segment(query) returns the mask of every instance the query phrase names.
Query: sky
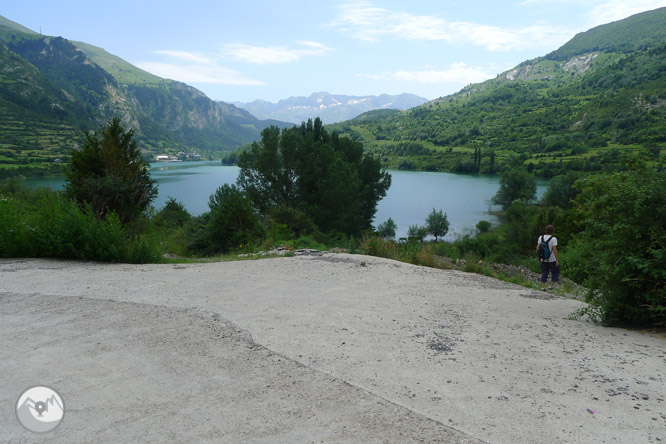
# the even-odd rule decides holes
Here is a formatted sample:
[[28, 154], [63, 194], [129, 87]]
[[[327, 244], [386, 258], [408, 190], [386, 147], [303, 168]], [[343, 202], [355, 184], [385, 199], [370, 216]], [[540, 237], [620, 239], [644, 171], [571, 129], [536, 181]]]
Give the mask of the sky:
[[94, 0], [0, 0], [0, 15], [38, 32], [98, 46], [153, 74], [187, 83], [199, 89], [212, 99], [228, 102], [248, 102], [258, 99], [274, 102], [293, 96], [306, 96], [322, 90], [333, 94], [366, 95], [412, 93], [430, 100], [457, 92], [465, 86], [492, 78], [526, 60], [542, 56], [558, 48], [579, 32], [641, 12], [666, 6], [666, 0], [411, 0], [278, 1], [274, 0], [119, 0], [101, 2]]

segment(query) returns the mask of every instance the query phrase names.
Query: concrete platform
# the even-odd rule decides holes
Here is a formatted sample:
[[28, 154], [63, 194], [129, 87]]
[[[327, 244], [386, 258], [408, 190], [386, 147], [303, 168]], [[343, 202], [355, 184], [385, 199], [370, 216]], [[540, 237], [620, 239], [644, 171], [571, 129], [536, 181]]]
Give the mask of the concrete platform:
[[[350, 443], [436, 442], [447, 443], [666, 443], [666, 339], [657, 335], [602, 327], [566, 318], [582, 304], [477, 275], [430, 269], [367, 256], [328, 254], [212, 264], [150, 265], [105, 264], [48, 260], [0, 260], [0, 443], [44, 442], [69, 443], [99, 442]], [[56, 388], [66, 401], [65, 421], [54, 431], [42, 436], [24, 430], [15, 418], [14, 405], [21, 391], [38, 383]]]

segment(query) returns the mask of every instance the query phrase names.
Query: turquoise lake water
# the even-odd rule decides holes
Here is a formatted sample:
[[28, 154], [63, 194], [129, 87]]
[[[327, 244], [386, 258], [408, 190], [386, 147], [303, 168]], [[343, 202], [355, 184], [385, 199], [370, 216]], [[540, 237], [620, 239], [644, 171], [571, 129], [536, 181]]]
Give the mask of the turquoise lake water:
[[[391, 217], [398, 226], [397, 237], [405, 236], [410, 225], [424, 224], [426, 218], [433, 208], [440, 210], [447, 214], [450, 226], [446, 239], [451, 240], [460, 235], [475, 231], [474, 227], [481, 220], [488, 220], [495, 223], [495, 219], [489, 212], [498, 207], [490, 205], [490, 199], [499, 189], [499, 176], [490, 176], [433, 172], [416, 172], [391, 170], [392, 184], [385, 198], [379, 202], [375, 222], [375, 226]], [[208, 197], [222, 184], [235, 182], [238, 172], [238, 167], [220, 165], [219, 161], [200, 162], [151, 163], [151, 174], [159, 186], [159, 194], [153, 204], [159, 210], [170, 196], [182, 202], [191, 214], [200, 214], [208, 210]], [[30, 186], [46, 186], [56, 189], [63, 188], [64, 178], [36, 178], [24, 180]], [[537, 196], [541, 196], [547, 188], [547, 182], [542, 181], [537, 184]]]

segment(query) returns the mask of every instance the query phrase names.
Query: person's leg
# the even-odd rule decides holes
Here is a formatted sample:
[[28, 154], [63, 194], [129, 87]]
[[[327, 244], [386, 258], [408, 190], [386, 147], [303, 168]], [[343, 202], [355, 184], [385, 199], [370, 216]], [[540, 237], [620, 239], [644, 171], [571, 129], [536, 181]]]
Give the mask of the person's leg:
[[553, 289], [556, 282], [559, 282], [559, 279], [560, 267], [556, 265], [556, 262], [552, 262], [550, 263], [551, 267], [551, 280], [550, 289]]
[[546, 262], [541, 262], [541, 289], [545, 291], [546, 283], [548, 278], [549, 270], [548, 263]]

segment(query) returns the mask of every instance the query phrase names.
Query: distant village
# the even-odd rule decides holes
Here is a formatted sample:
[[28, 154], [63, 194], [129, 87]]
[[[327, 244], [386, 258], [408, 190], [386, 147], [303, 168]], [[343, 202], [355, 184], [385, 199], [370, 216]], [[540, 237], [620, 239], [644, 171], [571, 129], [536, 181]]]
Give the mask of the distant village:
[[175, 155], [159, 154], [154, 157], [154, 160], [158, 162], [172, 162], [193, 161], [202, 160], [202, 156], [196, 153], [186, 153], [181, 151]]

